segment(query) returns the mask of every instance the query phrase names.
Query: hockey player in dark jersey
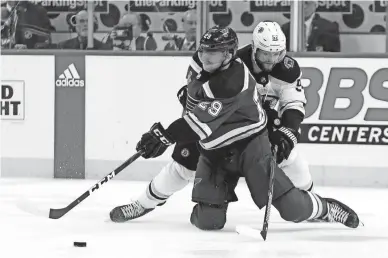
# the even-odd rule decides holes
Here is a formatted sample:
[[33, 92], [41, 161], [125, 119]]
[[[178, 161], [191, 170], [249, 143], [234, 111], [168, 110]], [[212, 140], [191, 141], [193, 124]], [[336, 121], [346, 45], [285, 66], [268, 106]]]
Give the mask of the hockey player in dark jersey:
[[[240, 60], [235, 58], [237, 49], [237, 37], [233, 29], [213, 27], [201, 38], [198, 56], [203, 68], [188, 84], [188, 99], [197, 104], [181, 118], [176, 120], [165, 130], [160, 123], [154, 124], [148, 132], [143, 135], [137, 146], [137, 150], [144, 150], [143, 158], [152, 158], [161, 155], [167, 147], [175, 143], [186, 143], [199, 141], [200, 155], [196, 173], [195, 185], [192, 195], [192, 200], [197, 203], [194, 207], [191, 217], [192, 224], [201, 229], [209, 230], [222, 229], [226, 221], [226, 213], [229, 202], [237, 200], [234, 191], [239, 177], [244, 176], [255, 204], [261, 209], [265, 204], [267, 199], [268, 177], [270, 168], [271, 152], [266, 127], [267, 117], [261, 106], [261, 100], [256, 87], [256, 82], [245, 65]], [[324, 199], [313, 193], [306, 192], [296, 188], [280, 168], [275, 167], [275, 178], [273, 200], [273, 204], [283, 218], [288, 221], [298, 222], [314, 218], [320, 218], [340, 222], [349, 227], [356, 228], [359, 223], [357, 214], [345, 205], [333, 199]], [[138, 207], [131, 205], [118, 206], [110, 212], [112, 221], [121, 222], [136, 217], [132, 211]]]

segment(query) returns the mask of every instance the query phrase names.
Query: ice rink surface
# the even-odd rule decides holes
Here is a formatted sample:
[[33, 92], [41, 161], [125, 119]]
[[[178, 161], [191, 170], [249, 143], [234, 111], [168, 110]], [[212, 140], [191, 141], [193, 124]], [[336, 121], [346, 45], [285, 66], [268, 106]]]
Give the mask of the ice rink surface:
[[[0, 258], [85, 258], [94, 257], [115, 258], [119, 257], [136, 258], [150, 257], [155, 258], [211, 258], [243, 258], [247, 257], [264, 258], [280, 257], [285, 258], [346, 258], [388, 258], [388, 189], [341, 188], [317, 187], [316, 192], [323, 196], [336, 198], [346, 203], [358, 213], [365, 226], [357, 229], [349, 229], [339, 224], [313, 223], [302, 223], [296, 224], [282, 221], [277, 211], [273, 208], [267, 242], [237, 234], [234, 229], [238, 225], [246, 225], [260, 229], [264, 212], [257, 209], [251, 199], [245, 183], [240, 183], [236, 191], [239, 197], [239, 202], [230, 204], [227, 224], [223, 230], [216, 232], [201, 231], [190, 224], [189, 218], [193, 204], [190, 199], [191, 185], [176, 194], [163, 206], [137, 220], [119, 225], [108, 220], [108, 213], [114, 206], [127, 203], [145, 189], [148, 183], [112, 180], [59, 220], [48, 220], [49, 208], [63, 208], [94, 184], [95, 180], [17, 179], [4, 179], [0, 180]], [[86, 248], [72, 246], [74, 241], [83, 241], [88, 243]]]

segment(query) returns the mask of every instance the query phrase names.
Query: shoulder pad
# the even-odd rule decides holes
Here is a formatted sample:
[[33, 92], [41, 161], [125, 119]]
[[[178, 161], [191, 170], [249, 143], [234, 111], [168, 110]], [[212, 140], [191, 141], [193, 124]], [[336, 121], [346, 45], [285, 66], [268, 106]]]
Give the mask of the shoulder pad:
[[248, 44], [237, 50], [237, 56], [241, 59], [242, 59], [247, 56], [250, 57], [252, 53], [252, 48], [250, 44]]
[[252, 53], [252, 49], [251, 45], [247, 45], [241, 48], [237, 51], [237, 57], [241, 59], [243, 62], [249, 69], [251, 72], [253, 69], [252, 59], [251, 57]]
[[252, 50], [251, 45], [247, 45], [243, 47], [239, 49], [238, 49], [237, 53], [237, 57], [239, 58], [246, 64], [251, 61]]
[[274, 66], [274, 67], [270, 74], [273, 77], [287, 83], [292, 83], [296, 81], [300, 76], [301, 74], [301, 70], [297, 61], [289, 56], [286, 55], [282, 61]]
[[230, 98], [235, 96], [239, 94], [242, 90], [244, 86], [245, 76], [244, 65], [238, 61], [234, 61], [231, 67], [226, 70], [219, 72], [210, 77], [208, 84], [211, 91], [215, 99], [216, 98]]

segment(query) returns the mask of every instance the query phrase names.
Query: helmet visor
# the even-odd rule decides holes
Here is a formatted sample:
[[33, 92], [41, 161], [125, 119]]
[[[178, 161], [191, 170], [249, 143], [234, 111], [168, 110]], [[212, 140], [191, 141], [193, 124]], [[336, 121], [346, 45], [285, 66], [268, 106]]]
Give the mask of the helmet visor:
[[281, 61], [280, 59], [282, 55], [283, 51], [272, 52], [266, 51], [260, 49], [256, 49], [255, 55], [255, 59], [258, 64], [266, 70], [268, 71], [272, 70], [273, 66], [277, 63]]

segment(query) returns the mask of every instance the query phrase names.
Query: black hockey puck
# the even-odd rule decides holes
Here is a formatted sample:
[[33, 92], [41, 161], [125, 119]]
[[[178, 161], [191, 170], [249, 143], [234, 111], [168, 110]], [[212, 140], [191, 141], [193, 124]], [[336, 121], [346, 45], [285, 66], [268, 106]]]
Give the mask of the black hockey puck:
[[77, 247], [86, 247], [87, 243], [86, 245], [86, 242], [74, 242], [74, 246]]

